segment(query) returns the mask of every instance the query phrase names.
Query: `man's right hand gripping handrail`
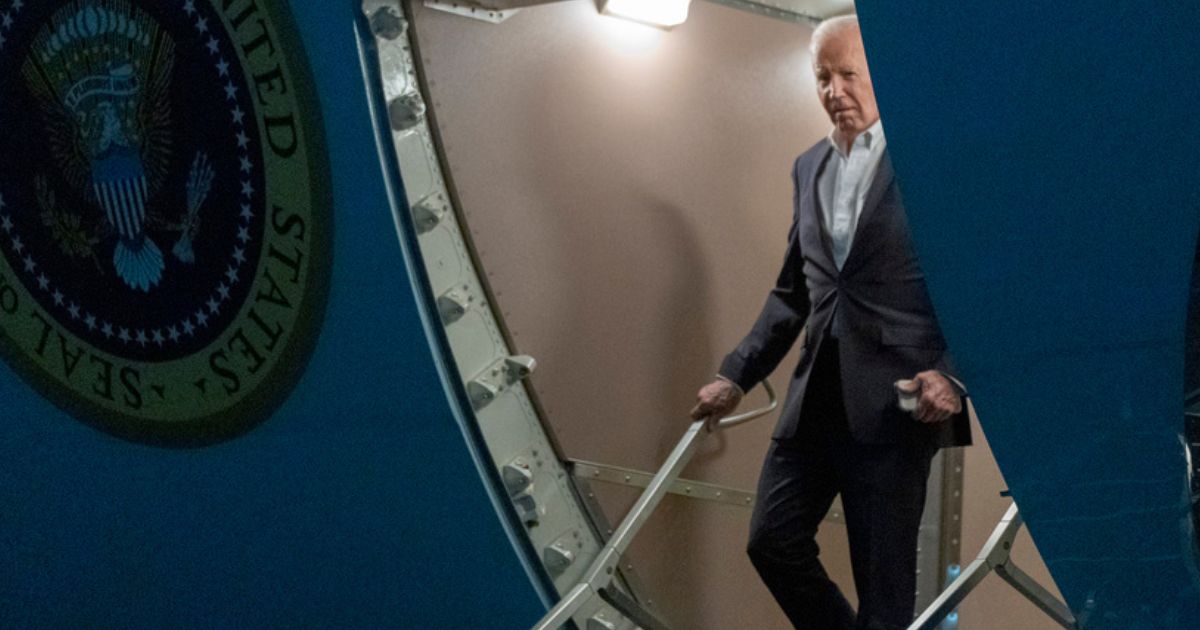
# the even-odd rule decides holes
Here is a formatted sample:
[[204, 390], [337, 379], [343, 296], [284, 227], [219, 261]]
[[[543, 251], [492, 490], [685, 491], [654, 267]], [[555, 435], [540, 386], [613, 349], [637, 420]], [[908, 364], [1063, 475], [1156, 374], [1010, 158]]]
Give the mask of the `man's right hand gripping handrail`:
[[[702, 437], [710, 432], [705, 429], [708, 419], [699, 419], [692, 424], [605, 546], [593, 561], [578, 584], [574, 587], [534, 626], [532, 630], [556, 630], [564, 624], [588, 601], [611, 583], [625, 550], [692, 457]], [[778, 402], [774, 389], [765, 379], [762, 384], [769, 398], [768, 404], [761, 408], [724, 418], [715, 424], [718, 429], [729, 428], [769, 414], [777, 408]]]
[[779, 404], [774, 390], [768, 381], [764, 380], [762, 385], [768, 396], [769, 400], [767, 405], [763, 407], [736, 415], [730, 416], [721, 420], [717, 424], [718, 428], [724, 429], [739, 425], [758, 418], [768, 414], [775, 410]]

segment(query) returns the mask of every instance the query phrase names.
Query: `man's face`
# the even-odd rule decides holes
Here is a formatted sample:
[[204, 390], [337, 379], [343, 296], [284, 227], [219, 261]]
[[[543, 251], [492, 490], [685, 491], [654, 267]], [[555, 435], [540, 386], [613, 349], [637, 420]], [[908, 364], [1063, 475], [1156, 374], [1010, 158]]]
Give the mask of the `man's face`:
[[859, 31], [855, 28], [848, 28], [831, 34], [821, 44], [814, 59], [814, 69], [820, 99], [831, 120], [840, 133], [847, 138], [855, 137], [875, 123], [879, 117], [872, 84], [868, 71], [864, 48]]

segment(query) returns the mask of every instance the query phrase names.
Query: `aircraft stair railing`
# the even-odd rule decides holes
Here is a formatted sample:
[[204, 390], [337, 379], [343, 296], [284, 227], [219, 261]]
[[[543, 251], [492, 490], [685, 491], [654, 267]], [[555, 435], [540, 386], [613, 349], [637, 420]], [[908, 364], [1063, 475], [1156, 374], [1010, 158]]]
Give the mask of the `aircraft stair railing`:
[[1015, 565], [1011, 557], [1011, 550], [1017, 535], [1024, 522], [1014, 501], [1009, 508], [981, 550], [977, 558], [935, 600], [910, 626], [907, 630], [936, 630], [942, 626], [943, 622], [982, 581], [990, 572], [994, 572], [1063, 628], [1073, 630], [1081, 626], [1067, 606], [1033, 578]]
[[[655, 510], [692, 458], [703, 439], [710, 432], [706, 427], [707, 420], [700, 420], [692, 423], [629, 512], [584, 574], [582, 579], [534, 626], [533, 630], [556, 630], [571, 620], [573, 614], [592, 599], [599, 597], [615, 607], [645, 630], [666, 629], [663, 624], [612, 586], [623, 556], [633, 539]], [[725, 418], [716, 423], [716, 430], [728, 429], [771, 413], [779, 405], [775, 392], [767, 381], [762, 382], [769, 399], [764, 407]]]

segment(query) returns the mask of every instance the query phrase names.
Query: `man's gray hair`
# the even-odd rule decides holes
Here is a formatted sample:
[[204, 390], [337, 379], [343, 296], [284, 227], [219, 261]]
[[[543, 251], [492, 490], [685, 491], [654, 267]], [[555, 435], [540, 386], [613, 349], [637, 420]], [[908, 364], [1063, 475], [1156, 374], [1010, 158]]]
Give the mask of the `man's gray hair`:
[[856, 15], [850, 14], [827, 19], [821, 22], [813, 32], [810, 42], [810, 51], [814, 57], [822, 44], [829, 38], [851, 29], [859, 30], [859, 23]]

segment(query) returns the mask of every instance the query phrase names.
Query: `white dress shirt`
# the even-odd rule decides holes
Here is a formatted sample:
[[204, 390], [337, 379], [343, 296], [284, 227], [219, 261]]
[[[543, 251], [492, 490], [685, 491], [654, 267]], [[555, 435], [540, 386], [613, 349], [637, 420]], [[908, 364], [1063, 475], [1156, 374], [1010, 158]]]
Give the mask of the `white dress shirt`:
[[831, 238], [836, 265], [840, 271], [849, 253], [866, 195], [875, 174], [886, 144], [881, 122], [877, 122], [854, 139], [848, 153], [835, 139], [832, 131], [829, 138], [834, 150], [818, 182], [818, 194], [826, 229]]

